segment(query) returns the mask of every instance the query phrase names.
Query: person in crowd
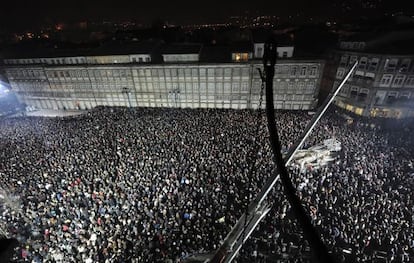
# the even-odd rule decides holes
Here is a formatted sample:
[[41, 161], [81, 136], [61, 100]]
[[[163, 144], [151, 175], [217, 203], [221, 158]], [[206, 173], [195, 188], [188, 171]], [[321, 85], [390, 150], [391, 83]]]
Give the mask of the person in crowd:
[[[99, 107], [82, 116], [59, 118], [25, 117], [0, 120], [0, 187], [20, 200], [18, 208], [3, 205], [0, 209], [2, 222], [6, 223], [8, 235], [21, 242], [15, 257], [15, 262], [132, 262], [179, 262], [194, 254], [216, 250], [231, 228], [245, 210], [246, 205], [259, 191], [274, 170], [265, 119], [257, 120], [257, 114], [249, 110], [182, 109]], [[294, 165], [289, 168], [292, 180], [296, 186], [301, 185], [299, 195], [321, 237], [329, 249], [338, 253], [349, 248], [359, 261], [369, 260], [379, 251], [385, 251], [397, 261], [409, 262], [413, 257], [413, 238], [414, 140], [410, 134], [414, 126], [399, 122], [401, 129], [382, 128], [382, 121], [357, 119], [349, 125], [337, 109], [331, 111], [323, 118], [305, 144], [305, 149], [334, 136], [344, 147], [335, 161], [318, 169], [300, 169]], [[304, 255], [309, 246], [302, 241], [301, 230], [296, 222], [284, 195], [282, 185], [278, 182], [268, 198], [272, 208], [238, 258], [239, 262], [265, 261], [266, 255], [261, 251]], [[284, 150], [290, 149], [312, 117], [303, 112], [281, 111], [277, 113], [277, 125]], [[259, 144], [257, 156], [251, 157], [252, 141]], [[259, 135], [255, 129], [259, 120]]]

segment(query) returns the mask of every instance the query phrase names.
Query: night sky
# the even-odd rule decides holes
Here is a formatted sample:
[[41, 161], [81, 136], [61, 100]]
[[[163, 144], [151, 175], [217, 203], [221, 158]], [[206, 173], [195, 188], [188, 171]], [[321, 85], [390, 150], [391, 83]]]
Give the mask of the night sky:
[[[65, 1], [53, 0], [3, 0], [1, 4], [0, 28], [4, 30], [20, 30], [41, 25], [49, 24], [73, 22], [85, 20], [92, 21], [108, 20], [113, 21], [118, 21], [131, 19], [143, 23], [150, 23], [156, 19], [161, 19], [181, 24], [186, 24], [208, 22], [221, 22], [230, 16], [243, 14], [246, 10], [251, 14], [265, 14], [282, 16], [297, 15], [324, 17], [341, 16], [357, 16], [366, 12], [382, 13], [386, 10], [393, 11], [404, 10], [413, 11], [409, 0], [286, 0], [282, 1], [276, 0], [211, 0], [207, 1], [187, 0], [166, 0], [162, 1], [156, 0], [143, 1], [119, 0], [69, 0]], [[380, 2], [378, 10], [368, 10], [361, 8], [361, 2]], [[353, 7], [352, 11], [345, 11], [340, 7], [344, 2]]]

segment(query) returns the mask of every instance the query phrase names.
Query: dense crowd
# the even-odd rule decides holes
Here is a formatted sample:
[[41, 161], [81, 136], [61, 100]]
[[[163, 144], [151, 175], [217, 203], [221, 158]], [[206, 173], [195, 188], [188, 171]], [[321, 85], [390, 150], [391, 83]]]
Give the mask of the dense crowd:
[[0, 87], [0, 118], [4, 117], [5, 116], [11, 115], [18, 112], [23, 110], [24, 106], [23, 105], [19, 103], [17, 99], [13, 93], [5, 93]]
[[[318, 169], [309, 168], [304, 171], [297, 165], [290, 166], [290, 174], [293, 182], [313, 224], [321, 235], [323, 241], [339, 262], [377, 262], [381, 259], [385, 262], [412, 262], [414, 258], [414, 192], [414, 138], [410, 135], [414, 130], [414, 119], [396, 120], [366, 119], [355, 116], [351, 119], [338, 109], [323, 118], [311, 136], [309, 146], [328, 138], [334, 137], [341, 142], [343, 148], [335, 162]], [[293, 258], [307, 254], [310, 259], [309, 244], [303, 242], [304, 238], [287, 201], [278, 193], [284, 190], [279, 183], [270, 199], [273, 204], [273, 208], [260, 227], [252, 241], [245, 247], [244, 256], [251, 260], [253, 255], [257, 260], [260, 243], [263, 251], [273, 251], [277, 254], [290, 253], [292, 246], [298, 251]]]
[[[142, 262], [178, 262], [193, 254], [215, 250], [244, 210], [246, 204], [258, 192], [274, 169], [265, 119], [260, 120], [260, 134], [256, 134], [256, 113], [248, 111], [205, 109], [136, 109], [100, 107], [84, 115], [66, 118], [25, 117], [1, 120], [0, 125], [0, 185], [4, 192], [20, 198], [18, 208], [3, 205], [1, 220], [6, 226], [8, 235], [17, 238], [21, 245], [16, 256], [18, 261], [42, 262], [128, 262], [132, 259]], [[319, 170], [308, 169], [305, 173], [293, 165], [290, 170], [299, 194], [321, 236], [330, 249], [338, 248], [351, 249], [359, 260], [368, 260], [374, 250], [386, 250], [396, 261], [407, 261], [414, 259], [413, 212], [413, 157], [414, 141], [409, 135], [412, 128], [386, 130], [378, 124], [371, 125], [357, 119], [349, 125], [341, 115], [331, 111], [321, 122], [306, 143], [306, 148], [334, 136], [342, 143], [343, 149], [335, 162]], [[280, 184], [276, 184], [269, 199], [274, 207], [254, 235], [266, 238], [266, 245], [277, 252], [283, 243], [295, 243], [293, 233], [301, 232], [291, 213]], [[277, 122], [284, 150], [288, 149], [300, 134], [311, 117], [304, 112], [277, 112]], [[246, 258], [258, 258], [257, 247], [253, 238], [241, 255]], [[252, 159], [251, 146], [256, 143], [260, 144], [252, 173], [250, 173]]]

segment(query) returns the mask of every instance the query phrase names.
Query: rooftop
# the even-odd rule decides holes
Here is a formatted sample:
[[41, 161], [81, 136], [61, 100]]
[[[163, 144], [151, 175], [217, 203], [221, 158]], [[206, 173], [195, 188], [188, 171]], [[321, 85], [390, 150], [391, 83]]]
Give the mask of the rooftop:
[[[203, 45], [199, 43], [166, 43], [161, 40], [133, 41], [129, 40], [111, 40], [101, 44], [89, 45], [58, 43], [23, 43], [6, 48], [0, 51], [0, 58], [11, 59], [55, 58], [74, 57], [103, 56], [123, 55], [146, 54], [152, 56], [151, 63], [161, 63], [163, 54], [200, 54], [200, 62], [214, 63], [221, 62], [232, 62], [232, 53], [254, 53], [254, 46], [252, 41], [245, 40], [243, 41], [234, 41], [230, 43], [214, 44], [207, 44]], [[278, 46], [285, 46], [279, 43], [287, 43], [283, 41], [278, 41]], [[279, 40], [286, 37], [286, 36], [278, 38]]]
[[130, 41], [129, 42], [123, 41], [110, 41], [100, 45], [90, 46], [80, 45], [72, 45], [64, 43], [63, 44], [59, 43], [52, 45], [43, 45], [35, 43], [25, 43], [9, 47], [1, 51], [4, 58], [12, 58], [16, 59], [23, 58], [40, 58], [63, 57], [90, 56], [118, 55], [139, 54], [152, 54], [160, 45], [160, 41], [144, 41], [140, 42]]
[[91, 49], [88, 55], [118, 55], [139, 54], [150, 54], [156, 51], [161, 45], [161, 41], [153, 40], [148, 41], [111, 41], [104, 44], [94, 49]]

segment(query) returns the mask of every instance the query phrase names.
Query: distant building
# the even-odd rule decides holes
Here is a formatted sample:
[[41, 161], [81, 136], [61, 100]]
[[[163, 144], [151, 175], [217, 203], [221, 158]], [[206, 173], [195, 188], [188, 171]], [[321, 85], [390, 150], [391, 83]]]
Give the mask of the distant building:
[[167, 63], [182, 62], [198, 62], [200, 59], [200, 55], [201, 47], [203, 46], [196, 44], [185, 44], [179, 43], [181, 44], [176, 44], [164, 45], [161, 49], [161, 54], [163, 58], [163, 61]]
[[[363, 43], [346, 48], [354, 50], [357, 49], [360, 51], [348, 51], [340, 50], [336, 52], [335, 58], [338, 65], [335, 78], [335, 86], [339, 84], [341, 80], [350, 68], [358, 59], [359, 63], [350, 80], [345, 84], [336, 100], [336, 104], [341, 107], [360, 115], [378, 117], [390, 117], [397, 118], [410, 117], [414, 116], [414, 54], [412, 47], [414, 43], [414, 39], [406, 39], [401, 41], [401, 34], [396, 33], [394, 36], [398, 36], [394, 42], [390, 37], [387, 41], [379, 40], [372, 40], [369, 42], [355, 40], [353, 43]], [[342, 43], [340, 46], [345, 47]]]
[[[37, 57], [7, 57], [4, 67], [11, 86], [21, 102], [40, 109], [90, 109], [99, 105], [118, 106], [200, 108], [226, 108], [241, 109], [258, 107], [262, 81], [257, 69], [262, 67], [261, 61], [255, 60], [240, 61], [232, 60], [229, 54], [228, 60], [211, 62], [199, 58], [212, 57], [203, 54], [204, 48], [192, 46], [182, 47], [174, 46], [170, 48], [163, 46], [156, 52], [150, 49], [146, 52], [137, 52], [130, 48], [111, 50], [101, 48], [99, 52], [91, 50], [82, 55], [80, 51], [73, 50], [76, 56], [68, 52], [63, 56], [45, 56], [39, 53]], [[323, 60], [310, 60], [291, 59], [287, 60], [279, 60], [275, 67], [274, 92], [275, 108], [279, 109], [312, 110], [316, 105], [324, 64]], [[150, 61], [138, 60], [140, 55], [152, 57]], [[153, 60], [158, 56], [162, 57], [165, 62]], [[226, 49], [231, 53], [233, 48]], [[208, 48], [204, 51], [209, 52]]]

